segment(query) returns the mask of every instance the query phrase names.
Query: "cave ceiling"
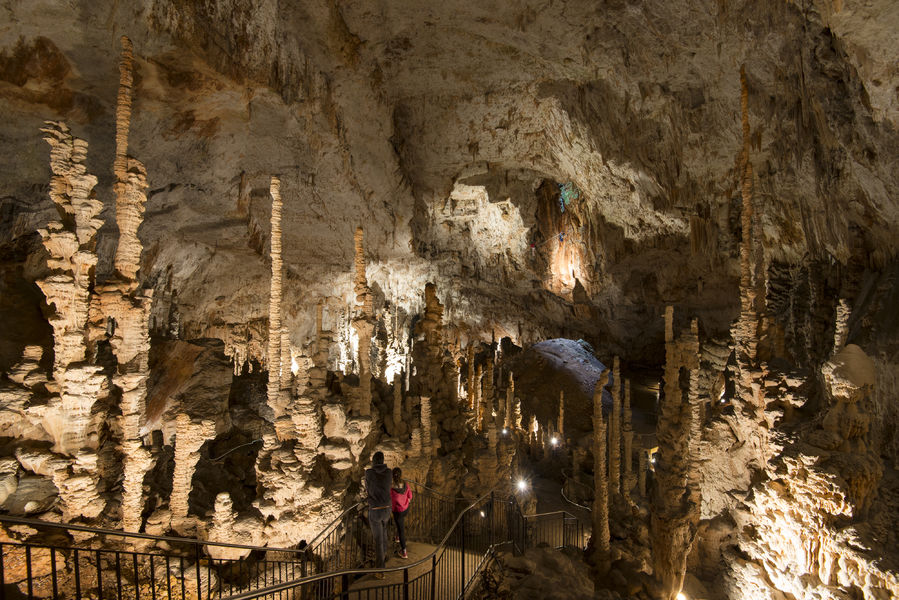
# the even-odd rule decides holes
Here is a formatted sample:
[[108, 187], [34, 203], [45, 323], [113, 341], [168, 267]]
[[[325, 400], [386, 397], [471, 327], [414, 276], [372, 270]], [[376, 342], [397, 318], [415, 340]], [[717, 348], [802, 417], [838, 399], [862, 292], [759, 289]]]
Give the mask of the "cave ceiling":
[[[353, 231], [363, 225], [369, 277], [380, 310], [420, 311], [425, 282], [435, 282], [450, 324], [465, 335], [488, 339], [508, 335], [521, 344], [555, 336], [585, 337], [610, 349], [638, 357], [661, 344], [661, 311], [669, 302], [688, 308], [711, 334], [725, 332], [738, 309], [740, 69], [746, 70], [758, 217], [767, 260], [795, 264], [818, 259], [863, 268], [889, 260], [895, 252], [899, 212], [897, 45], [899, 10], [890, 0], [863, 3], [813, 1], [609, 2], [338, 2], [131, 0], [105, 3], [45, 1], [3, 3], [0, 36], [0, 122], [2, 223], [0, 243], [11, 249], [54, 215], [46, 193], [47, 157], [38, 129], [47, 119], [64, 120], [89, 143], [88, 168], [98, 175], [107, 224], [100, 232], [98, 276], [110, 272], [115, 231], [111, 185], [119, 36], [128, 35], [136, 50], [135, 98], [129, 151], [147, 165], [149, 188], [140, 279], [158, 295], [173, 292], [187, 337], [221, 337], [222, 331], [268, 318], [269, 176], [281, 175], [284, 200], [285, 324], [295, 345], [310, 341], [317, 301], [325, 299], [331, 318], [352, 301]], [[558, 183], [573, 182], [580, 194], [565, 213], [558, 210]], [[18, 253], [27, 280], [39, 268]]]

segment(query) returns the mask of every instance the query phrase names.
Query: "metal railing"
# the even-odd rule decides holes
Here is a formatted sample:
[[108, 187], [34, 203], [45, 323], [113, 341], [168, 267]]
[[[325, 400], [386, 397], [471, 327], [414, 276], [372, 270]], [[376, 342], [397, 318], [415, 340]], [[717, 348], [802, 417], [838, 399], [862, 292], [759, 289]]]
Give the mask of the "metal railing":
[[[514, 495], [502, 500], [492, 491], [470, 504], [457, 518], [435, 549], [423, 558], [400, 567], [380, 569], [351, 569], [308, 577], [244, 593], [227, 596], [225, 600], [292, 599], [343, 600], [404, 599], [456, 599], [464, 596], [487, 561], [492, 550], [501, 545], [510, 545], [515, 554], [542, 544], [555, 548], [572, 546], [582, 549], [586, 547], [585, 531], [577, 518], [565, 512], [524, 515]], [[372, 578], [378, 574], [384, 574], [385, 582]]]
[[592, 483], [588, 484], [581, 481], [572, 476], [570, 471], [567, 469], [562, 472], [564, 480], [561, 493], [563, 498], [568, 502], [583, 509], [592, 510], [592, 504], [594, 500], [594, 489]]
[[[365, 503], [359, 503], [346, 510], [312, 541], [301, 548], [261, 547], [61, 524], [17, 517], [0, 516], [0, 522], [9, 527], [23, 526], [38, 531], [25, 541], [0, 541], [0, 600], [18, 598], [101, 599], [199, 600], [235, 595], [317, 574], [363, 567], [373, 563], [374, 547]], [[413, 509], [406, 520], [407, 539], [434, 544], [449, 530], [456, 515], [459, 499], [450, 498], [411, 481], [413, 488]], [[228, 553], [235, 558], [213, 558]]]
[[[306, 551], [293, 548], [265, 548], [192, 539], [59, 524], [23, 518], [2, 516], [0, 522], [10, 527], [23, 526], [38, 531], [25, 542], [0, 541], [0, 600], [19, 598], [88, 599], [120, 599], [182, 600], [208, 598], [265, 587], [276, 582], [308, 575]], [[229, 550], [242, 558], [212, 558], [211, 547]], [[72, 543], [79, 536], [84, 541]]]

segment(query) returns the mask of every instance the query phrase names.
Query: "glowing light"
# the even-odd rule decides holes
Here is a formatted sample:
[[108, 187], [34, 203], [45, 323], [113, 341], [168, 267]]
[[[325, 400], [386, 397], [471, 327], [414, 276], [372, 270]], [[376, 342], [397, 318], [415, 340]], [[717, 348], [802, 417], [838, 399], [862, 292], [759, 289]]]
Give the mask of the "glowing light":
[[719, 399], [720, 403], [724, 403], [726, 402], [725, 395], [725, 391], [723, 388], [719, 396]]
[[688, 600], [688, 598], [683, 592], [679, 592], [676, 597], [676, 600]]
[[299, 369], [299, 365], [295, 357], [291, 357], [291, 371], [294, 376], [298, 373]]
[[551, 443], [553, 446], [557, 446], [559, 443], [559, 442], [558, 438], [554, 437], [551, 438]]
[[508, 430], [505, 428], [502, 429], [502, 434], [505, 435], [509, 434], [508, 433]]
[[517, 486], [519, 491], [523, 491], [527, 489], [527, 482], [524, 480], [520, 480], [517, 482]]
[[483, 510], [482, 510], [480, 511], [479, 512], [479, 513], [482, 518], [485, 517], [485, 514]]

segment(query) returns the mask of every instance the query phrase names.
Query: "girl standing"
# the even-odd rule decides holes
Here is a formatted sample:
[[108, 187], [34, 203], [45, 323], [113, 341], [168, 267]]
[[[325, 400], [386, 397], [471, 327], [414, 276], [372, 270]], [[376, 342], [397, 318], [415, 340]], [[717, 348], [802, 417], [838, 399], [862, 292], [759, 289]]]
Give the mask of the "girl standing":
[[403, 479], [402, 475], [402, 471], [399, 467], [395, 467], [392, 471], [393, 480], [392, 487], [390, 492], [393, 515], [396, 525], [400, 544], [399, 557], [404, 559], [408, 557], [406, 549], [406, 540], [404, 526], [404, 520], [408, 512], [412, 496], [412, 490]]

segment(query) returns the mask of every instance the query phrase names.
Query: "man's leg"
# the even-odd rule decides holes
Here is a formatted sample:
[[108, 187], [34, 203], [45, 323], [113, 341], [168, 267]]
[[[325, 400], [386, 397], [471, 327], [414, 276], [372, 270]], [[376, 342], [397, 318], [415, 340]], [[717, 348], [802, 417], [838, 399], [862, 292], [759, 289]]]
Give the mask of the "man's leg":
[[372, 509], [369, 514], [369, 518], [372, 531], [376, 557], [376, 568], [384, 568], [386, 552], [385, 550], [386, 540], [385, 538], [386, 534], [382, 517], [383, 509]]
[[381, 545], [380, 550], [382, 558], [382, 567], [386, 559], [388, 548], [388, 540], [387, 535], [388, 527], [391, 516], [391, 511], [388, 507], [382, 510], [381, 521], [381, 528], [382, 532], [381, 539]]

